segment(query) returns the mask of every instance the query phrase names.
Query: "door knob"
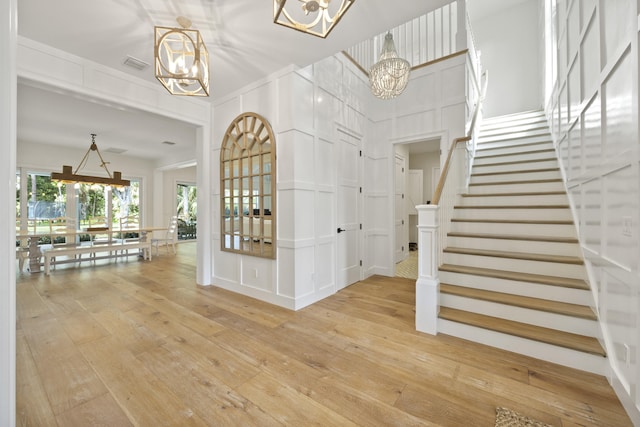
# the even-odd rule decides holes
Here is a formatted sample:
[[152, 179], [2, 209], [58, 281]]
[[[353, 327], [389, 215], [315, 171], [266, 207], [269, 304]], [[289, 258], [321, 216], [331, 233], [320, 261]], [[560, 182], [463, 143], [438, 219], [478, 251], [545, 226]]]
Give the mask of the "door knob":
[[346, 231], [346, 230], [341, 228], [337, 228], [337, 233], [341, 233], [342, 231]]

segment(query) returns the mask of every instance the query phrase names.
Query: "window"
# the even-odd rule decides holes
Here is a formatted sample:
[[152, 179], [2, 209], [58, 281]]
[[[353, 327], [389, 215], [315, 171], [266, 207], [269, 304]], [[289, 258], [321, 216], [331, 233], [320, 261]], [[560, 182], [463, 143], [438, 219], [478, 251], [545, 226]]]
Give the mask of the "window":
[[66, 193], [63, 186], [59, 186], [50, 180], [49, 174], [22, 170], [18, 170], [16, 184], [16, 227], [20, 229], [22, 233], [42, 233], [39, 243], [44, 244], [52, 243], [49, 236], [45, 235], [49, 230], [50, 220], [66, 216]]
[[131, 179], [130, 186], [112, 189], [113, 195], [113, 221], [119, 221], [120, 218], [133, 217], [137, 217], [139, 225], [142, 225], [140, 203], [140, 180]]
[[176, 194], [176, 211], [178, 218], [178, 240], [189, 240], [196, 239], [197, 235], [197, 188], [195, 184], [185, 183], [177, 183]]
[[260, 115], [253, 113], [244, 113], [233, 120], [226, 132], [222, 143], [220, 156], [221, 192], [221, 250], [275, 259], [276, 216], [275, 207], [275, 139], [269, 123]]
[[[66, 218], [68, 228], [79, 229], [99, 225], [120, 227], [120, 216], [140, 216], [140, 180], [131, 180], [131, 186], [119, 189], [113, 188], [99, 184], [87, 184], [81, 183], [68, 185], [52, 182], [48, 173], [19, 170], [17, 174], [16, 187], [16, 211], [17, 225], [23, 233], [28, 231], [42, 233], [41, 243], [50, 243], [47, 234], [52, 220]], [[88, 240], [90, 236], [84, 235], [79, 235], [78, 240]]]

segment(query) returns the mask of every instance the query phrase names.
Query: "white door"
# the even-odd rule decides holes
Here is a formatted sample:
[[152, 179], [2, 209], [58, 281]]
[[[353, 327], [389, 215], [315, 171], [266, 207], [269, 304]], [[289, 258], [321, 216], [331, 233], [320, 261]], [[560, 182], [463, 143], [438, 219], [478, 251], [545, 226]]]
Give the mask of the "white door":
[[338, 172], [337, 225], [337, 291], [361, 279], [361, 250], [360, 245], [361, 233], [360, 229], [361, 201], [362, 196], [361, 191], [360, 165], [361, 161], [360, 140], [339, 131], [340, 139], [337, 151]]
[[408, 190], [405, 197], [407, 211], [409, 215], [417, 215], [417, 209], [414, 207], [425, 203], [423, 192], [423, 169], [411, 170], [410, 168], [408, 176]]
[[406, 232], [405, 216], [406, 212], [405, 194], [405, 164], [406, 160], [403, 156], [396, 154], [395, 157], [395, 219], [395, 263], [399, 262], [405, 259], [405, 242], [408, 236], [405, 236]]

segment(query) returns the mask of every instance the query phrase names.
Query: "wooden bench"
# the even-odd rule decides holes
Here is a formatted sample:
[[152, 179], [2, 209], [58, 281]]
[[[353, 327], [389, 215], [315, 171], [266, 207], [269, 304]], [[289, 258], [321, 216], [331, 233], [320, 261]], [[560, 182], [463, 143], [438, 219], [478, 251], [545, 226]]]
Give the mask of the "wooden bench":
[[44, 271], [45, 275], [50, 275], [50, 267], [52, 263], [75, 262], [81, 262], [80, 257], [62, 261], [56, 260], [56, 257], [65, 256], [73, 256], [85, 254], [90, 254], [94, 256], [90, 260], [99, 259], [94, 255], [99, 252], [108, 252], [111, 254], [102, 258], [111, 258], [121, 256], [129, 256], [128, 251], [135, 249], [142, 250], [143, 257], [147, 260], [151, 260], [151, 241], [131, 241], [127, 242], [116, 242], [105, 244], [86, 245], [74, 246], [64, 246], [54, 247], [43, 251], [44, 261]]

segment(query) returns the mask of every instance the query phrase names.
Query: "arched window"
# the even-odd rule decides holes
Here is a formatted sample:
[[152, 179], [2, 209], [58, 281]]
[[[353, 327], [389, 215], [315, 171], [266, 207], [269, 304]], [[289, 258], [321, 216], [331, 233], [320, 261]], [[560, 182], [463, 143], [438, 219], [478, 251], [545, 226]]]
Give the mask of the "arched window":
[[221, 147], [220, 161], [221, 207], [221, 250], [275, 259], [276, 216], [275, 183], [275, 139], [269, 123], [261, 116], [255, 113], [243, 113], [233, 120], [226, 131]]

